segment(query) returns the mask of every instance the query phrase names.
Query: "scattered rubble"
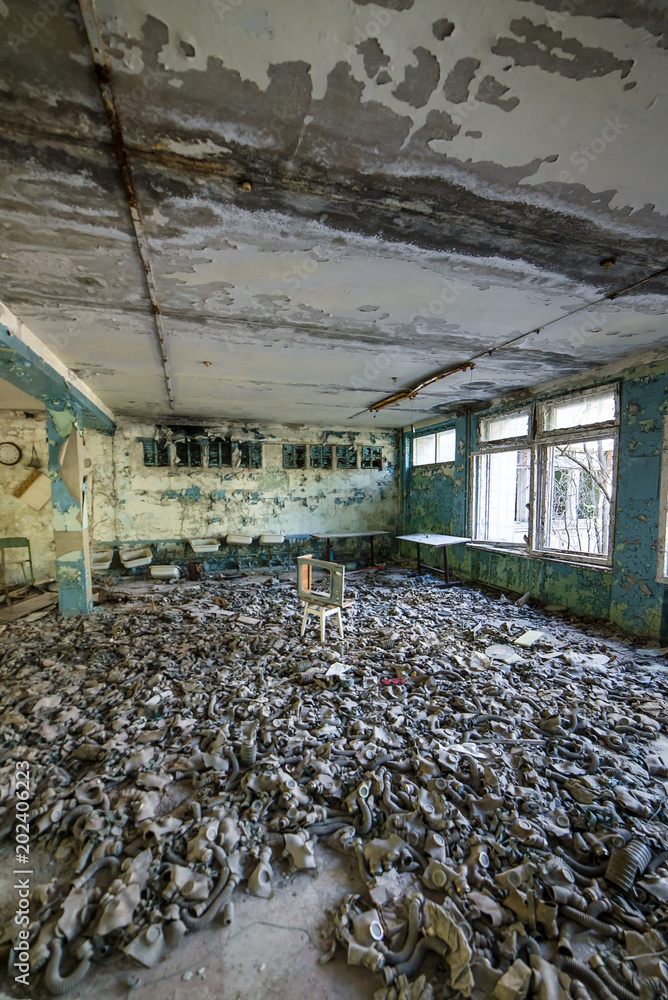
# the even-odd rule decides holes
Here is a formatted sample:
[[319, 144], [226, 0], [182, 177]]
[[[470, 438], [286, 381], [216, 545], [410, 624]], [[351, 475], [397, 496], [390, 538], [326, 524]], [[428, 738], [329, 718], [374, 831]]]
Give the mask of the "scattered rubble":
[[[428, 580], [387, 571], [353, 584], [357, 602], [347, 613], [345, 640], [319, 645], [314, 629], [299, 639], [300, 610], [292, 580], [202, 582], [108, 587], [107, 601], [89, 618], [10, 622], [0, 638], [3, 752], [0, 770], [0, 837], [8, 842], [16, 823], [16, 761], [31, 765], [30, 836], [56, 860], [56, 878], [31, 890], [30, 964], [51, 994], [64, 994], [109, 956], [120, 951], [150, 969], [189, 932], [233, 922], [235, 891], [270, 897], [277, 874], [313, 871], [321, 842], [357, 858], [361, 880], [332, 912], [322, 962], [343, 948], [349, 962], [374, 970], [380, 983], [374, 1000], [429, 1000], [433, 997], [585, 999], [654, 1000], [668, 993], [664, 930], [668, 919], [668, 756], [664, 739], [668, 677], [659, 651], [637, 649], [607, 626], [583, 628], [566, 615], [547, 616], [528, 605], [469, 589], [441, 590]], [[11, 976], [18, 928], [10, 918], [0, 938]]]

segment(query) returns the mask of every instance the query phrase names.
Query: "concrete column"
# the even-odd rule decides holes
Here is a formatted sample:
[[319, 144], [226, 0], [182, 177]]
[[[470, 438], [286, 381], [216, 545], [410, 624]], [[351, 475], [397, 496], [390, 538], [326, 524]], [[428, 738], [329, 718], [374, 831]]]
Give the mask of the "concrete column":
[[57, 573], [59, 588], [59, 610], [65, 618], [92, 611], [92, 595], [90, 553], [84, 477], [83, 426], [81, 411], [77, 404], [57, 403], [47, 404], [47, 434]]

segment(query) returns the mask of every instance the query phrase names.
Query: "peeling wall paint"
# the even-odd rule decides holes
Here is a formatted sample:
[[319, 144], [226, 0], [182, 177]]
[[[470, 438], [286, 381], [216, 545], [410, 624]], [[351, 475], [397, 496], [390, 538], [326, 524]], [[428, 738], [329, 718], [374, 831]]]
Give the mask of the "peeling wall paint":
[[[489, 583], [516, 593], [529, 592], [541, 602], [560, 604], [587, 616], [608, 619], [631, 633], [668, 640], [668, 601], [666, 584], [656, 582], [660, 507], [658, 492], [662, 442], [662, 414], [668, 412], [668, 365], [665, 361], [626, 372], [619, 379], [621, 387], [619, 452], [616, 515], [613, 548], [613, 563], [611, 569], [595, 569], [495, 550], [454, 547], [450, 555], [451, 566], [462, 578]], [[484, 411], [434, 427], [456, 426], [458, 453], [453, 476], [443, 467], [411, 468], [406, 472], [403, 506], [404, 531], [429, 531], [466, 535], [470, 533], [467, 504], [467, 482], [477, 419], [491, 411]], [[410, 435], [405, 435], [404, 447], [409, 447]]]
[[[0, 466], [0, 535], [4, 537], [27, 537], [31, 545], [31, 551], [36, 578], [55, 577], [55, 559], [54, 536], [51, 505], [48, 501], [41, 510], [36, 510], [19, 498], [13, 496], [14, 490], [26, 480], [32, 471], [28, 464], [31, 458], [33, 445], [42, 464], [42, 472], [47, 472], [46, 424], [44, 412], [36, 412], [33, 418], [26, 418], [24, 411], [0, 411], [0, 442], [11, 441], [22, 449], [22, 458], [16, 466]], [[17, 559], [27, 554], [20, 550], [9, 550], [7, 554], [8, 580], [19, 583], [23, 578]]]
[[87, 455], [92, 459], [94, 474], [91, 503], [93, 543], [98, 546], [139, 541], [166, 541], [241, 532], [257, 535], [263, 532], [283, 534], [288, 537], [306, 536], [311, 532], [362, 530], [366, 528], [395, 532], [397, 518], [396, 435], [392, 433], [373, 434], [377, 446], [383, 447], [383, 470], [343, 469], [282, 469], [282, 444], [322, 444], [333, 435], [347, 444], [364, 445], [372, 443], [369, 432], [301, 427], [291, 428], [206, 425], [211, 436], [230, 436], [233, 441], [261, 440], [263, 444], [263, 465], [262, 469], [228, 468], [144, 467], [141, 439], [156, 434], [155, 425], [120, 420], [114, 436], [91, 431], [86, 434]]

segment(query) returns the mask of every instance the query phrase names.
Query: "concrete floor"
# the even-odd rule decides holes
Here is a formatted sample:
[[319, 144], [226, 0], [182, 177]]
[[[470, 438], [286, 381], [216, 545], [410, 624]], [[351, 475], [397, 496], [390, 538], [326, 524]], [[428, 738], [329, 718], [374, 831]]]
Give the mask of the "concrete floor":
[[[68, 993], [69, 1000], [99, 1000], [109, 998], [143, 1000], [286, 1000], [368, 1000], [379, 987], [378, 979], [365, 969], [348, 966], [342, 949], [329, 964], [321, 965], [318, 960], [325, 948], [323, 936], [326, 909], [338, 903], [346, 892], [362, 889], [355, 860], [318, 845], [317, 850], [318, 870], [312, 875], [303, 872], [274, 882], [275, 893], [271, 901], [236, 892], [235, 896], [235, 922], [228, 928], [216, 927], [186, 936], [176, 952], [170, 953], [153, 969], [142, 968], [132, 959], [117, 958], [93, 970], [80, 987]], [[0, 861], [0, 923], [11, 917], [13, 898], [12, 854], [5, 854]], [[33, 884], [47, 882], [53, 875], [53, 865], [44, 855], [35, 858]], [[2, 969], [5, 993], [0, 991], [0, 1000], [6, 997], [26, 997], [26, 991], [7, 980]], [[40, 983], [29, 995], [32, 1000], [47, 995]]]

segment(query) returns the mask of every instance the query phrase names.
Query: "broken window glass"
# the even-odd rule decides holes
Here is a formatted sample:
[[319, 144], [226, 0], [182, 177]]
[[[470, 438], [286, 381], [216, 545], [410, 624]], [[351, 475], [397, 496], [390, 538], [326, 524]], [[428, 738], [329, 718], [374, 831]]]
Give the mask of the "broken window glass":
[[293, 445], [283, 444], [283, 467], [287, 469], [303, 469], [306, 465], [306, 445]]
[[240, 462], [239, 464], [241, 468], [258, 468], [262, 467], [262, 445], [258, 442], [243, 442], [238, 445], [240, 456]]
[[211, 438], [209, 441], [209, 456], [208, 461], [209, 467], [214, 468], [229, 466], [232, 464], [232, 448], [230, 438]]
[[310, 464], [312, 468], [327, 469], [332, 469], [333, 454], [331, 445], [310, 445]]
[[336, 445], [337, 467], [339, 468], [357, 468], [357, 450], [356, 446]]
[[143, 451], [144, 465], [151, 467], [164, 467], [170, 465], [169, 456], [169, 446], [165, 440], [142, 439]]
[[382, 447], [364, 446], [362, 447], [361, 462], [361, 469], [373, 469], [382, 470]]

